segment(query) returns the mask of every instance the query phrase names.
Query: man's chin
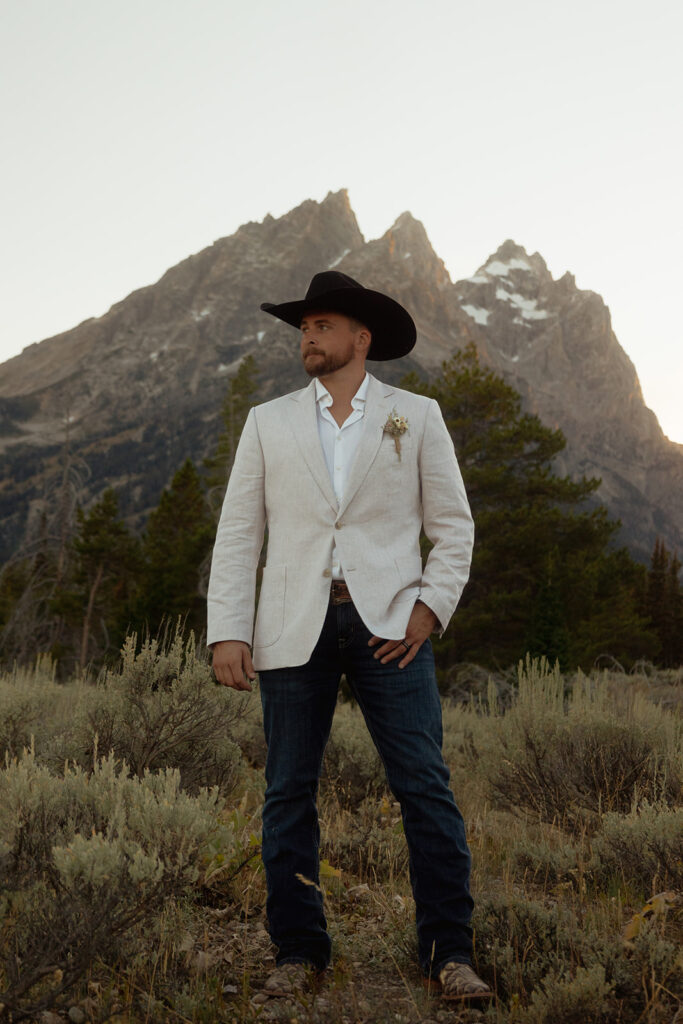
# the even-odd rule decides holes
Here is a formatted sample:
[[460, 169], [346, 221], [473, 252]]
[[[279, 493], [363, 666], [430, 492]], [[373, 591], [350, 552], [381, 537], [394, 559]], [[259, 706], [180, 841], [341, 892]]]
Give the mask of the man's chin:
[[312, 353], [306, 357], [303, 361], [304, 368], [307, 374], [311, 377], [319, 377], [325, 374], [328, 370], [325, 359], [321, 355]]

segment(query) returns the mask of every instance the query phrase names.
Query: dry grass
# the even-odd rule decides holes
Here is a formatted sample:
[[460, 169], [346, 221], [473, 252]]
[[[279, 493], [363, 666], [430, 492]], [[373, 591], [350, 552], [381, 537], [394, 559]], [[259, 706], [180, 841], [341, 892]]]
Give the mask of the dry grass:
[[[340, 705], [321, 791], [323, 884], [334, 949], [333, 964], [316, 991], [288, 1000], [258, 1001], [257, 994], [274, 961], [265, 923], [265, 881], [257, 852], [263, 784], [257, 695], [233, 736], [245, 755], [238, 789], [227, 798], [221, 817], [232, 842], [204, 854], [200, 879], [172, 898], [143, 928], [132, 928], [114, 956], [100, 953], [43, 1024], [79, 1019], [97, 1022], [339, 1022], [375, 1024], [488, 1020], [492, 1022], [670, 1024], [683, 998], [683, 923], [681, 830], [683, 761], [679, 709], [683, 687], [682, 675], [644, 672], [632, 678], [606, 672], [591, 678], [563, 679], [546, 668], [529, 663], [522, 674], [516, 701], [504, 715], [492, 700], [444, 707], [445, 747], [456, 797], [468, 823], [474, 868], [476, 966], [497, 993], [488, 1010], [455, 1013], [424, 992], [417, 967], [412, 904], [399, 810], [386, 790], [356, 708]], [[54, 687], [44, 666], [35, 678], [0, 682], [0, 700], [12, 706], [11, 694], [48, 693], [63, 740], [81, 696], [75, 687]], [[607, 748], [593, 787], [580, 784], [585, 766], [561, 761], [597, 748], [593, 738], [601, 736]], [[0, 904], [2, 956], [12, 956], [12, 921]], [[48, 725], [39, 723], [36, 757], [55, 740]], [[514, 789], [525, 770], [526, 789]], [[630, 782], [631, 758], [640, 768]], [[538, 771], [531, 771], [530, 748]]]

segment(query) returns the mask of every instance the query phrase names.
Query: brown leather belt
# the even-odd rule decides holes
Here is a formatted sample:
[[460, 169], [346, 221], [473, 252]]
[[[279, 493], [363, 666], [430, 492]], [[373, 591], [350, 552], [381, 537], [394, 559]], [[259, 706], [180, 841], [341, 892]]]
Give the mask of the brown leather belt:
[[353, 601], [346, 584], [343, 580], [333, 580], [331, 585], [330, 600], [333, 605], [336, 605]]

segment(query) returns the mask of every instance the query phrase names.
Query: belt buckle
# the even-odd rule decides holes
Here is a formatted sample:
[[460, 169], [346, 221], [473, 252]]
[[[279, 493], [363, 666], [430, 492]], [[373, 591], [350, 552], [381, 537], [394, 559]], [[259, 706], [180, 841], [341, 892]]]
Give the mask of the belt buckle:
[[331, 588], [331, 601], [333, 605], [337, 605], [349, 602], [352, 600], [345, 582], [340, 580], [333, 580]]

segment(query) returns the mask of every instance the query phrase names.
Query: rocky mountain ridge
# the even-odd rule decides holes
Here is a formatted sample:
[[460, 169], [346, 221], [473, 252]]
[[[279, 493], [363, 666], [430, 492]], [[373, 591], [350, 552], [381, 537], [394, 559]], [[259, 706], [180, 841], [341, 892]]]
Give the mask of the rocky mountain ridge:
[[283, 217], [249, 223], [170, 269], [157, 283], [132, 293], [102, 316], [30, 347], [0, 366], [0, 561], [8, 557], [54, 497], [66, 445], [82, 467], [82, 500], [94, 500], [107, 485], [118, 488], [123, 512], [138, 526], [186, 455], [198, 461], [213, 450], [220, 428], [220, 410], [227, 380], [248, 352], [255, 356], [261, 369], [262, 400], [306, 384], [293, 331], [259, 310], [261, 301], [279, 301], [303, 294], [312, 275], [323, 268], [337, 267], [367, 285], [392, 294], [409, 308], [418, 325], [418, 344], [409, 358], [376, 366], [377, 375], [396, 384], [410, 368], [430, 375], [456, 350], [473, 341], [482, 359], [521, 392], [526, 407], [549, 425], [561, 427], [568, 441], [559, 469], [603, 478], [599, 497], [624, 524], [620, 539], [646, 560], [658, 534], [671, 549], [683, 550], [683, 447], [667, 440], [643, 400], [636, 372], [612, 331], [609, 310], [598, 294], [578, 289], [570, 273], [555, 282], [542, 258], [507, 240], [468, 280], [452, 282], [419, 221], [405, 212], [382, 237], [365, 243], [345, 192], [330, 193], [321, 204], [308, 200]]

